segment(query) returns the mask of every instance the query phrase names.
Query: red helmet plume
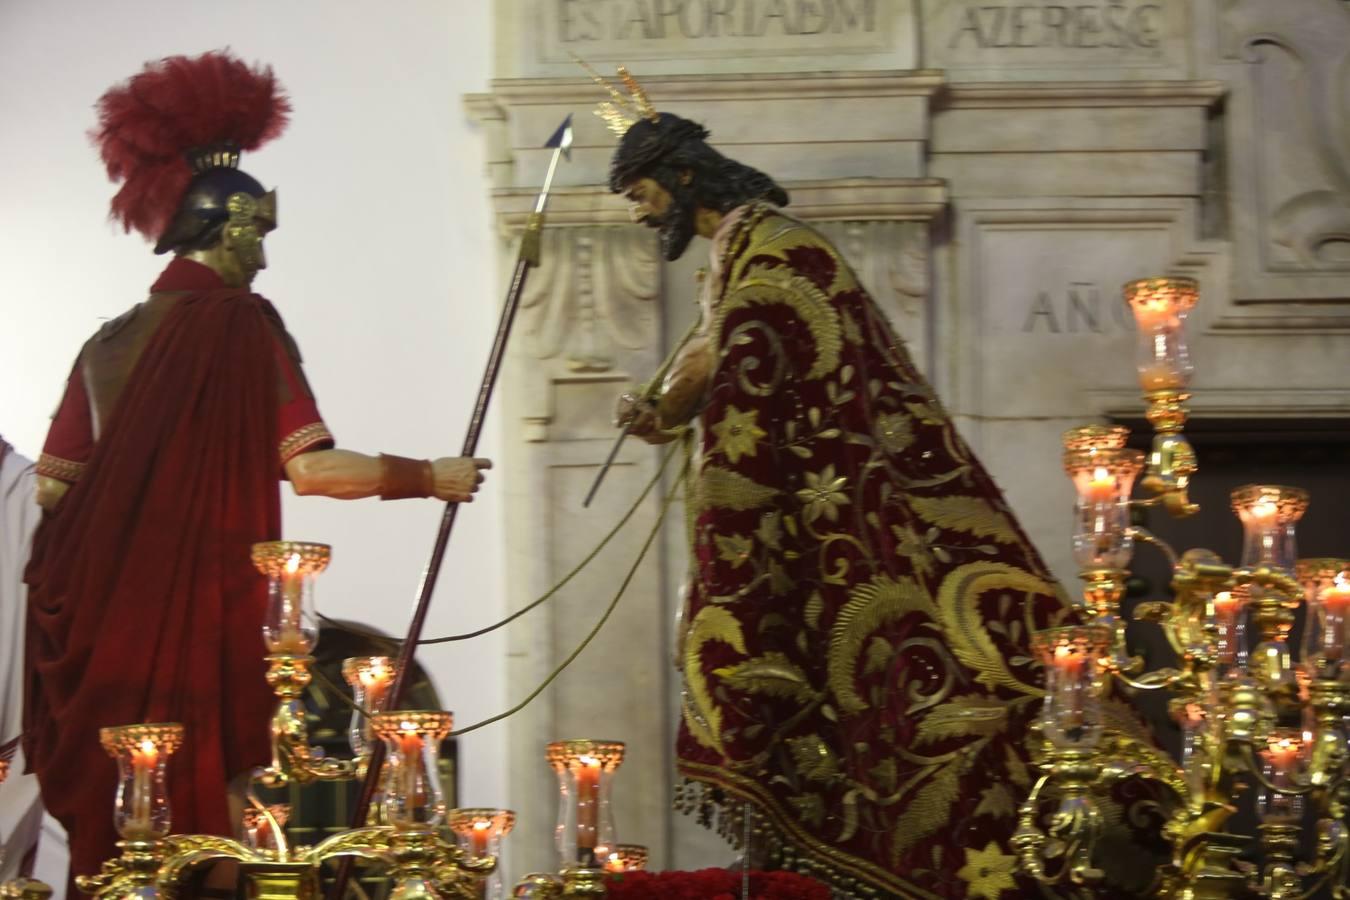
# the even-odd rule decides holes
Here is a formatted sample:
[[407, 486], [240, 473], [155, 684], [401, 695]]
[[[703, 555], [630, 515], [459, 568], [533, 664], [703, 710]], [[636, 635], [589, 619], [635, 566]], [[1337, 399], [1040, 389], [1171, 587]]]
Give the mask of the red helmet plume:
[[191, 150], [218, 145], [250, 152], [283, 132], [291, 106], [270, 67], [252, 67], [225, 51], [212, 51], [197, 57], [175, 56], [147, 64], [141, 72], [106, 92], [98, 101], [99, 127], [92, 134], [111, 180], [124, 182], [111, 203], [111, 216], [121, 221], [126, 231], [136, 230], [153, 240], [167, 228], [194, 174], [185, 154]]

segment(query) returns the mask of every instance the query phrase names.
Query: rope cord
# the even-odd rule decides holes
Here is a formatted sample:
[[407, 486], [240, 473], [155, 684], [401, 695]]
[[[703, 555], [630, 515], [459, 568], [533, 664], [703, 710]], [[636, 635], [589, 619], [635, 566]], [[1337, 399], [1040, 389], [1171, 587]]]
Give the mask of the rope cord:
[[[589, 645], [609, 620], [660, 532], [670, 507], [678, 495], [687, 476], [691, 461], [687, 458], [679, 477], [664, 500], [658, 516], [633, 563], [603, 615], [590, 632], [559, 666], [519, 704], [495, 716], [450, 733], [451, 738], [460, 736], [507, 718], [522, 710], [541, 694]], [[492, 628], [499, 627], [539, 605], [561, 589], [618, 532], [617, 527], [587, 559], [546, 595]], [[329, 691], [362, 716], [368, 718], [372, 715], [316, 667], [310, 671]], [[677, 443], [666, 455], [655, 478], [651, 481], [629, 514], [620, 523], [620, 527], [634, 513], [647, 493], [655, 486], [670, 459], [681, 445]], [[435, 642], [459, 638], [439, 639]]]
[[541, 694], [589, 645], [608, 621], [638, 570], [652, 544], [659, 535], [666, 515], [672, 503], [679, 494], [689, 470], [690, 463], [687, 459], [679, 477], [664, 501], [661, 510], [638, 555], [603, 615], [590, 632], [559, 666], [533, 691], [520, 703], [504, 712], [469, 726], [450, 732], [451, 737], [461, 736], [509, 717], [522, 710]]
[[[482, 636], [505, 626], [532, 611], [549, 600], [566, 586], [597, 557], [637, 512], [650, 493], [660, 481], [671, 459], [680, 445], [676, 442], [664, 455], [656, 473], [644, 488], [630, 508], [598, 545], [556, 584], [540, 597], [498, 622], [474, 631], [434, 638], [420, 640], [417, 646], [422, 646], [466, 640]], [[341, 623], [320, 613], [318, 617], [336, 626]], [[401, 645], [403, 641], [393, 638], [387, 638], [392, 644]]]

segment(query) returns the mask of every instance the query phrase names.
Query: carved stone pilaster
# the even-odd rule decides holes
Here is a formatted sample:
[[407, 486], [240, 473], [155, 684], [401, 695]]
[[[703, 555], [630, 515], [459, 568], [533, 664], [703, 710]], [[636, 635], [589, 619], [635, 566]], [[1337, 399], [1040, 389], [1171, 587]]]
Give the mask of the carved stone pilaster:
[[[1299, 302], [1350, 298], [1350, 90], [1350, 6], [1339, 0], [1290, 0], [1274, 4], [1260, 0], [1216, 0], [1214, 21], [1217, 69], [1227, 76], [1232, 93], [1227, 140], [1235, 262], [1234, 299], [1251, 304], [1278, 302], [1283, 310]], [[1350, 307], [1316, 311], [1324, 326], [1350, 327]], [[1261, 328], [1279, 327], [1278, 317], [1307, 328], [1309, 323], [1280, 312], [1273, 320], [1269, 311], [1256, 324]]]

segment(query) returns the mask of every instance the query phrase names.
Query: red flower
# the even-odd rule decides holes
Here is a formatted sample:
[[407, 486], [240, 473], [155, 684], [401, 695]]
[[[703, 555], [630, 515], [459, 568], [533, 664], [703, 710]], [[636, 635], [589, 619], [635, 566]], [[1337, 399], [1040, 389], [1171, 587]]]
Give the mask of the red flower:
[[[741, 900], [742, 876], [741, 872], [722, 869], [707, 869], [688, 872], [633, 872], [609, 876], [608, 884], [610, 900]], [[752, 872], [750, 876], [750, 897], [754, 900], [830, 900], [830, 890], [815, 879], [787, 872]]]

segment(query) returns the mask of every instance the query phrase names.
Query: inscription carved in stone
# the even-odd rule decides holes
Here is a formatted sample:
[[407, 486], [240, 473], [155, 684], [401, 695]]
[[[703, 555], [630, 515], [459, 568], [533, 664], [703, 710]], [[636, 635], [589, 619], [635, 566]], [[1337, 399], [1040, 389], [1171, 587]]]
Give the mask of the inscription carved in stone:
[[903, 11], [907, 19], [913, 10], [909, 0], [537, 0], [545, 21], [543, 37], [544, 60], [567, 61], [569, 51], [589, 59], [625, 59], [718, 56], [731, 52], [804, 54], [873, 53], [890, 48], [896, 15]]
[[1182, 4], [1150, 0], [1097, 0], [1093, 2], [1052, 2], [1025, 0], [926, 0], [924, 10], [925, 31], [924, 42], [925, 65], [959, 68], [1036, 69], [1082, 66], [1107, 66], [1115, 69], [1152, 68], [1176, 63], [1187, 25]]

